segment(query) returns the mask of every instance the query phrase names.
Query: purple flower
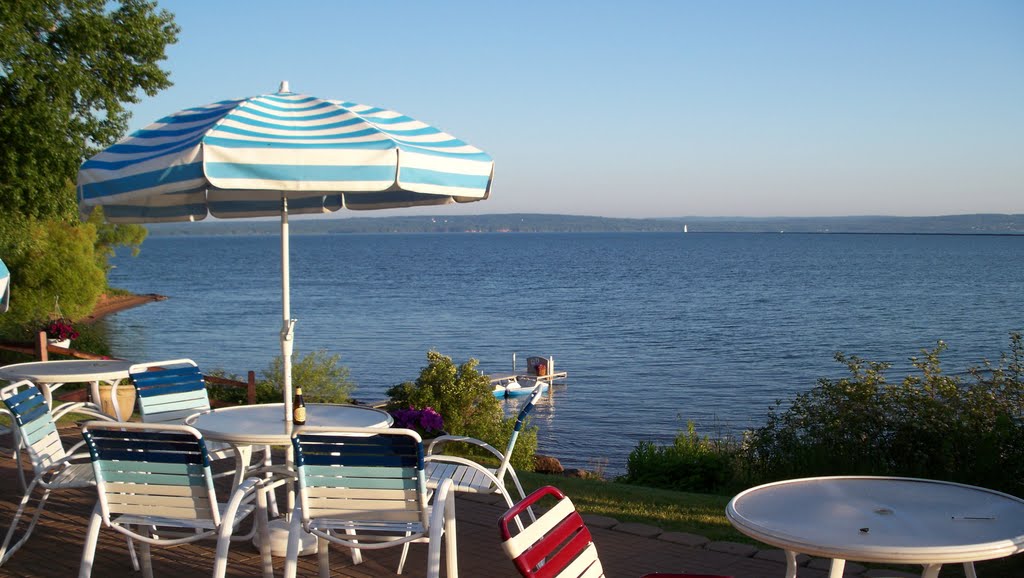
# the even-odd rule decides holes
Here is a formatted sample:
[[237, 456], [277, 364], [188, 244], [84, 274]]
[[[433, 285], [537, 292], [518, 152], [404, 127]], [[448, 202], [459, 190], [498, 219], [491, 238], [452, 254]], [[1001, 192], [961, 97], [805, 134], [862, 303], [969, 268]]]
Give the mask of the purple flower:
[[430, 407], [425, 408], [421, 410], [410, 407], [407, 409], [393, 410], [391, 414], [394, 420], [394, 427], [411, 429], [421, 434], [433, 434], [442, 432], [444, 426], [442, 416]]

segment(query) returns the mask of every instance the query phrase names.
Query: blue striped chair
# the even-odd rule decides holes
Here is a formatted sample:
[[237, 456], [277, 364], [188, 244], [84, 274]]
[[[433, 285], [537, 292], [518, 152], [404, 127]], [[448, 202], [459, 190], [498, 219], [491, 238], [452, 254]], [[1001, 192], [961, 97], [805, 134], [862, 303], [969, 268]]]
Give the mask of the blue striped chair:
[[[435, 488], [445, 479], [451, 479], [453, 483], [453, 490], [457, 492], [496, 494], [503, 496], [508, 506], [512, 508], [513, 502], [505, 483], [506, 475], [510, 478], [519, 494], [519, 499], [525, 498], [525, 492], [510, 461], [520, 432], [524, 426], [527, 418], [544, 391], [541, 386], [536, 386], [530, 394], [518, 415], [504, 454], [482, 440], [465, 436], [439, 436], [430, 443], [427, 449], [427, 454], [430, 458], [426, 468], [428, 487]], [[487, 450], [501, 462], [497, 468], [488, 468], [468, 459], [439, 453], [444, 444], [457, 442], [474, 445]]]
[[[178, 359], [131, 365], [129, 369], [129, 376], [137, 391], [137, 402], [143, 423], [159, 423], [182, 424], [188, 416], [211, 409], [208, 393], [204, 377], [195, 362], [190, 359]], [[236, 474], [236, 482], [240, 482], [245, 472], [251, 468], [270, 467], [271, 455], [269, 446], [258, 446], [257, 450], [263, 453], [262, 463], [250, 465], [252, 449], [249, 445], [238, 448], [238, 455], [228, 443], [210, 442], [207, 447], [212, 460], [237, 459], [236, 467], [244, 466], [243, 472], [238, 473], [234, 471], [218, 473], [217, 477]], [[271, 505], [272, 514], [276, 516], [276, 502], [272, 500]]]
[[242, 519], [256, 513], [255, 531], [259, 531], [264, 576], [273, 576], [267, 521], [266, 496], [273, 484], [267, 484], [263, 478], [251, 477], [234, 489], [227, 504], [218, 501], [206, 446], [201, 434], [193, 428], [181, 425], [133, 423], [106, 423], [93, 421], [85, 424], [82, 433], [89, 450], [98, 493], [98, 501], [90, 518], [79, 576], [90, 577], [101, 524], [141, 543], [142, 568], [145, 578], [152, 578], [151, 545], [170, 546], [216, 537], [217, 545], [213, 575], [224, 577], [232, 534]]
[[333, 543], [351, 548], [354, 563], [361, 563], [360, 550], [404, 546], [397, 573], [402, 572], [410, 542], [428, 541], [427, 578], [436, 578], [440, 572], [441, 540], [445, 540], [447, 576], [458, 576], [454, 502], [450, 495], [451, 481], [442, 484], [435, 493], [432, 505], [428, 505], [428, 491], [425, 480], [422, 441], [415, 431], [404, 429], [347, 428], [343, 430], [308, 426], [297, 428], [293, 437], [294, 461], [297, 478], [299, 510], [292, 514], [284, 576], [294, 578], [301, 531], [318, 537], [318, 552], [321, 577], [329, 574], [328, 544]]
[[[85, 488], [95, 484], [91, 466], [86, 460], [88, 453], [74, 453], [82, 446], [82, 442], [68, 449], [64, 448], [56, 427], [56, 420], [71, 411], [106, 420], [112, 419], [89, 408], [83, 403], [69, 403], [52, 412], [43, 395], [36, 385], [24, 379], [0, 389], [5, 412], [10, 418], [15, 437], [15, 448], [21, 485], [24, 492], [17, 510], [0, 549], [0, 565], [6, 562], [29, 538], [44, 509], [51, 491], [56, 489]], [[37, 486], [43, 489], [36, 511], [22, 537], [12, 545], [11, 542], [27, 504]], [[26, 485], [19, 452], [23, 448], [28, 455], [33, 471], [33, 480]]]

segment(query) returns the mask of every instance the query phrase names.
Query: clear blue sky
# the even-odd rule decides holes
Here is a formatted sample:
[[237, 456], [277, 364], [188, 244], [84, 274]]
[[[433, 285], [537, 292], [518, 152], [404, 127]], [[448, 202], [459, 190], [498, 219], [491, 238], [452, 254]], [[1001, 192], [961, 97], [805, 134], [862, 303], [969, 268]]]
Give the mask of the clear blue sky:
[[292, 91], [391, 108], [444, 129], [492, 154], [496, 161], [496, 181], [489, 201], [431, 211], [446, 214], [533, 212], [632, 217], [733, 216], [932, 215], [972, 213], [1024, 213], [1024, 2], [1019, 0], [905, 1], [658, 1], [468, 2], [233, 1], [159, 0], [182, 27], [179, 43], [168, 50], [173, 87], [134, 106], [133, 131], [173, 111], [218, 100], [275, 92], [280, 81], [289, 80]]

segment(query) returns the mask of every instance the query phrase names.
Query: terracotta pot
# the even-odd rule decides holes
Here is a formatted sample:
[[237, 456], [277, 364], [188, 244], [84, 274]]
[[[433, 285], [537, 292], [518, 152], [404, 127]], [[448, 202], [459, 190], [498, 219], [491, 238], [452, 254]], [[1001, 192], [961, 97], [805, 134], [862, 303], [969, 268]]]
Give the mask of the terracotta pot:
[[[120, 415], [122, 421], [128, 421], [133, 413], [136, 399], [136, 391], [134, 386], [130, 383], [123, 383], [117, 386], [117, 402]], [[116, 416], [113, 403], [111, 399], [111, 385], [101, 383], [99, 387], [100, 401], [101, 412], [111, 416]]]

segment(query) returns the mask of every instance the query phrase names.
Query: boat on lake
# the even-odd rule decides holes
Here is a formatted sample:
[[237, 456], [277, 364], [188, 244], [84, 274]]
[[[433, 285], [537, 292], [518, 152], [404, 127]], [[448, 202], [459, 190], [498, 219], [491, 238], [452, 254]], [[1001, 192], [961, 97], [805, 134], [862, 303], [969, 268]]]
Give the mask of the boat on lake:
[[554, 379], [563, 379], [567, 377], [567, 372], [554, 372], [554, 360], [550, 357], [528, 357], [526, 373], [519, 373], [516, 367], [515, 354], [513, 354], [513, 372], [508, 374], [489, 375], [494, 396], [500, 398], [524, 396], [529, 395], [535, 388], [540, 387], [543, 392], [548, 392]]

